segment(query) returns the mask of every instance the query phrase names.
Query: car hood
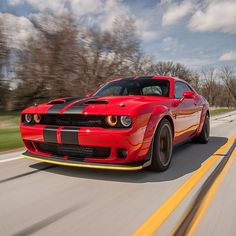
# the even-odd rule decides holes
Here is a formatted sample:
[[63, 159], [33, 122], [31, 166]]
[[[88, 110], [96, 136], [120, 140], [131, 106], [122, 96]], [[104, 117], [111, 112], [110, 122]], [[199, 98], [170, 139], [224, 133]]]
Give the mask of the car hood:
[[51, 114], [77, 114], [100, 115], [134, 115], [135, 113], [146, 112], [152, 109], [153, 105], [160, 105], [169, 99], [164, 97], [150, 96], [138, 96], [132, 95], [130, 96], [119, 96], [99, 97], [77, 98], [61, 98], [54, 100], [52, 100], [45, 104], [42, 104], [30, 107], [24, 110], [23, 113], [28, 113]]

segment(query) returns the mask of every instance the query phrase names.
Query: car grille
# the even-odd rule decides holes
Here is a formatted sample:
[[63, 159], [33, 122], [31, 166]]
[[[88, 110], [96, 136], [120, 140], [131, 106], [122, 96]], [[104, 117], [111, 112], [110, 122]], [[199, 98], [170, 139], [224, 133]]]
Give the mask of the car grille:
[[100, 116], [76, 115], [64, 115], [50, 114], [46, 114], [41, 116], [42, 117], [41, 120], [40, 124], [52, 125], [63, 126], [70, 126], [89, 127], [101, 127], [106, 126], [105, 122], [105, 118], [104, 116]]
[[92, 147], [76, 145], [63, 144], [45, 143], [41, 142], [37, 142], [36, 145], [39, 150], [43, 152], [51, 153], [53, 155], [60, 156], [64, 157], [64, 156], [80, 158], [92, 157], [97, 158], [105, 158], [109, 157], [111, 152], [111, 148], [103, 147]]

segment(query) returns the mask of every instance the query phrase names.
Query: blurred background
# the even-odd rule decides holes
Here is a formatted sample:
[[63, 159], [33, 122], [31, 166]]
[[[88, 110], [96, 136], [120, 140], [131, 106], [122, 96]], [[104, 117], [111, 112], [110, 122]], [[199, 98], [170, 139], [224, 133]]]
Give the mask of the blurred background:
[[[213, 115], [234, 109], [236, 105], [236, 48], [235, 41], [236, 25], [236, 15], [234, 11], [235, 1], [197, 1], [191, 0], [179, 1], [163, 0], [159, 1], [79, 0], [36, 1], [32, 0], [0, 0], [0, 152], [22, 146], [18, 128], [20, 110], [30, 105], [47, 101], [52, 98], [74, 96], [83, 96], [87, 93], [93, 91], [104, 82], [120, 77], [146, 75], [169, 75], [181, 78], [191, 83], [197, 91], [209, 101]], [[220, 17], [217, 16], [220, 8], [223, 12]]]

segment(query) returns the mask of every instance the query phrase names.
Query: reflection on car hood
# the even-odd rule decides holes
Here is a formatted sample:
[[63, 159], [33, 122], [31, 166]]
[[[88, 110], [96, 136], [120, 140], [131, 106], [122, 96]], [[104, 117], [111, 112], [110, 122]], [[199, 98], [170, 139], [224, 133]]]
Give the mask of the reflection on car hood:
[[67, 98], [63, 99], [63, 98], [53, 100], [45, 104], [38, 105], [27, 109], [23, 111], [24, 113], [28, 112], [46, 114], [76, 114], [105, 115], [109, 114], [110, 115], [120, 115], [124, 114], [129, 115], [134, 114], [139, 108], [144, 107], [150, 110], [152, 106], [162, 104], [169, 99], [165, 97], [149, 96], [139, 96], [131, 95], [129, 96], [115, 96], [99, 97], [77, 98]]

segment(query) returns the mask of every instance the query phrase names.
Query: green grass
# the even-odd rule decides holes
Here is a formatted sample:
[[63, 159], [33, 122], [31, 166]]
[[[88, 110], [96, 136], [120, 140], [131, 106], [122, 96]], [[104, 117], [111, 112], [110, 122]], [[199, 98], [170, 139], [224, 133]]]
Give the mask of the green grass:
[[17, 148], [24, 146], [23, 145], [20, 134], [19, 129], [20, 128], [2, 128], [4, 129], [0, 129], [0, 151], [4, 151]]
[[20, 116], [20, 112], [7, 112], [5, 113], [0, 113], [0, 126], [1, 128], [1, 123], [3, 123], [3, 122], [7, 124], [5, 125], [7, 125], [11, 124], [12, 126], [10, 127], [15, 126], [19, 127], [17, 126], [19, 126]]
[[218, 108], [210, 110], [210, 115], [213, 116], [219, 115], [227, 112], [235, 111], [236, 109], [230, 108]]
[[24, 146], [23, 145], [20, 134], [19, 127], [20, 116], [20, 112], [6, 112], [4, 113], [0, 113], [0, 151], [4, 151], [17, 148]]

